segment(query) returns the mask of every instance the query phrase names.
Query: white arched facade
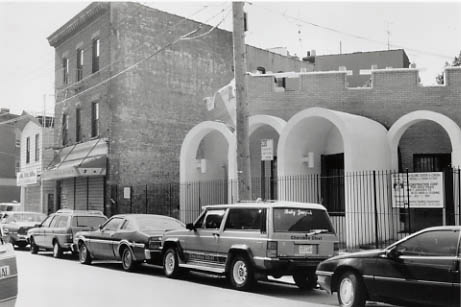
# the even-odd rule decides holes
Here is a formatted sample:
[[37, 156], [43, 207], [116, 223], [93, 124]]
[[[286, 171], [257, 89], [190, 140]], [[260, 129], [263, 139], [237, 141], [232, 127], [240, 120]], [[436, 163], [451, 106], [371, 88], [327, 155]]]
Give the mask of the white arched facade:
[[282, 132], [286, 124], [286, 121], [278, 117], [268, 115], [264, 115], [260, 114], [258, 115], [254, 115], [249, 118], [249, 135], [251, 136], [255, 130], [256, 130], [261, 127], [266, 125], [271, 127], [280, 135]]
[[452, 149], [452, 165], [455, 167], [461, 166], [461, 129], [452, 119], [442, 114], [436, 112], [424, 110], [419, 110], [407, 114], [398, 119], [391, 127], [388, 133], [388, 140], [391, 152], [391, 165], [393, 169], [398, 169], [398, 147], [401, 138], [407, 129], [411, 126], [422, 121], [432, 121], [440, 125], [447, 133], [451, 143]]

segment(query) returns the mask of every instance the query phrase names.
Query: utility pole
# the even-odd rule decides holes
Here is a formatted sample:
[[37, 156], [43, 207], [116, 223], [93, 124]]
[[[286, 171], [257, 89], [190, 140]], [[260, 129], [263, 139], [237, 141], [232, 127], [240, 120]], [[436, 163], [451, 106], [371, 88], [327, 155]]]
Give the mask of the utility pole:
[[246, 67], [246, 55], [244, 33], [244, 19], [243, 2], [232, 2], [233, 16], [233, 48], [234, 70], [234, 74], [236, 90], [236, 126], [237, 148], [238, 194], [238, 202], [251, 199], [251, 177], [250, 162], [249, 139], [249, 130], [247, 96], [245, 81]]

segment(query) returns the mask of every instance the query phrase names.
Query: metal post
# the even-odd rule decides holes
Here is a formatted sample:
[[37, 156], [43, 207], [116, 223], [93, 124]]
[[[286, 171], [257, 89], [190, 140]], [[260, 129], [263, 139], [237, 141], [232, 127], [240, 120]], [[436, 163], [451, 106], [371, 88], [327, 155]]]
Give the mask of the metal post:
[[130, 213], [133, 213], [133, 208], [132, 199], [133, 195], [132, 197], [133, 192], [133, 188], [130, 186]]
[[408, 167], [406, 170], [406, 175], [407, 193], [407, 202], [408, 208], [407, 206], [408, 214], [408, 227], [409, 233], [413, 233], [411, 231], [411, 221], [410, 204], [410, 191], [409, 180], [409, 176]]
[[264, 201], [266, 199], [265, 194], [265, 162], [263, 159], [261, 162], [261, 179], [260, 183], [261, 191], [261, 197]]
[[376, 172], [377, 171], [373, 170], [373, 192], [374, 198], [375, 224], [375, 246], [377, 250], [379, 248], [378, 239], [379, 241], [378, 230], [378, 221], [377, 202], [377, 195], [376, 186]]
[[148, 214], [148, 186], [146, 183], [145, 190], [145, 213]]

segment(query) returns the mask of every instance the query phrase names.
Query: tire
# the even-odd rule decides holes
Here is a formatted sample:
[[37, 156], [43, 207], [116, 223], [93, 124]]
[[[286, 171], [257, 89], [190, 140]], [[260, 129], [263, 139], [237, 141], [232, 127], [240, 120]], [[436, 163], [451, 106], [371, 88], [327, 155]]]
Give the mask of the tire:
[[230, 268], [228, 274], [228, 278], [233, 288], [237, 290], [246, 291], [250, 289], [254, 286], [255, 282], [254, 270], [252, 265], [248, 259], [248, 258], [241, 255], [237, 255], [232, 258]]
[[366, 297], [365, 288], [362, 281], [359, 276], [352, 272], [346, 272], [342, 274], [338, 281], [338, 289], [337, 293], [339, 305], [342, 307], [364, 307], [366, 302]]
[[56, 258], [62, 258], [63, 252], [63, 251], [58, 242], [59, 241], [55, 241], [53, 244], [53, 257]]
[[311, 270], [307, 271], [303, 271], [297, 272], [293, 274], [293, 278], [296, 284], [300, 289], [309, 291], [314, 289], [317, 285], [317, 277], [315, 273], [315, 271]]
[[134, 257], [132, 250], [128, 247], [127, 247], [123, 249], [121, 260], [122, 260], [122, 266], [125, 271], [133, 271], [135, 268], [137, 263], [135, 262]]
[[39, 248], [35, 243], [33, 237], [31, 237], [30, 240], [30, 250], [31, 254], [37, 254], [39, 249]]
[[89, 265], [90, 264], [91, 264], [92, 259], [88, 249], [85, 243], [82, 243], [79, 247], [79, 259], [80, 263]]
[[181, 270], [179, 266], [178, 254], [176, 248], [169, 248], [165, 253], [163, 259], [163, 268], [165, 276], [169, 278], [176, 278], [180, 276], [181, 272]]

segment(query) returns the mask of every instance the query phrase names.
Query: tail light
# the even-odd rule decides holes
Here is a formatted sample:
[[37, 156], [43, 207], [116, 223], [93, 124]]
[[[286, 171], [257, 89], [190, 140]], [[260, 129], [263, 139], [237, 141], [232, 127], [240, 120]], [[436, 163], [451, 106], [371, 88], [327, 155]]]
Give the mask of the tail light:
[[339, 242], [334, 242], [334, 246], [332, 247], [334, 247], [334, 251], [333, 255], [335, 255], [335, 256], [339, 254]]
[[274, 258], [277, 257], [278, 251], [278, 246], [277, 241], [267, 241], [267, 245], [266, 256], [270, 258]]

